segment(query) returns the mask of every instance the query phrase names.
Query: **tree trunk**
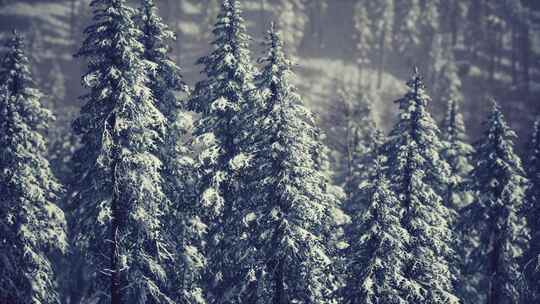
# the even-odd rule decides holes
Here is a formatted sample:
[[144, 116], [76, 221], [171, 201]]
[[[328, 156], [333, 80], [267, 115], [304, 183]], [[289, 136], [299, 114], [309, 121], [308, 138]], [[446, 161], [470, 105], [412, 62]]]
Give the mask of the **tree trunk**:
[[500, 252], [499, 253], [500, 247], [498, 243], [499, 239], [499, 232], [497, 228], [493, 233], [491, 239], [491, 244], [492, 250], [489, 256], [489, 270], [490, 270], [488, 274], [489, 278], [489, 286], [487, 300], [487, 304], [499, 304], [500, 298], [500, 294], [502, 288], [497, 283], [499, 274], [498, 273], [498, 264]]
[[[119, 195], [116, 184], [117, 168], [119, 160], [118, 149], [117, 147], [113, 147], [112, 160], [113, 158], [111, 182], [112, 188], [111, 211], [112, 215], [111, 224], [111, 253], [111, 268], [110, 266], [111, 273], [110, 284], [111, 300], [111, 304], [122, 304], [122, 289], [123, 289], [121, 277], [121, 268], [122, 266], [119, 260], [119, 253], [120, 249], [119, 238], [119, 231], [122, 225], [122, 211], [119, 202]], [[115, 134], [114, 127], [116, 123], [116, 115], [113, 114], [107, 121], [111, 134]]]

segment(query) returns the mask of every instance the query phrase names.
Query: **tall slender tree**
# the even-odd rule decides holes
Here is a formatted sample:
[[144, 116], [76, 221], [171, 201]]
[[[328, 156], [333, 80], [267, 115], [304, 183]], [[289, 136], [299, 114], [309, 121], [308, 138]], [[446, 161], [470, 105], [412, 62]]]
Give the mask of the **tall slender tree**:
[[371, 52], [374, 46], [374, 36], [372, 30], [372, 21], [369, 15], [369, 6], [362, 2], [357, 2], [354, 7], [354, 20], [356, 51], [355, 55], [360, 75], [360, 85], [365, 85], [364, 72], [369, 66]]
[[407, 251], [411, 257], [405, 264], [404, 275], [413, 283], [408, 287], [406, 300], [423, 303], [458, 303], [459, 301], [453, 290], [454, 275], [450, 270], [449, 264], [453, 254], [451, 247], [453, 235], [449, 227], [449, 217], [451, 212], [443, 203], [442, 190], [449, 177], [449, 166], [440, 156], [442, 145], [438, 128], [426, 108], [430, 98], [426, 93], [421, 79], [416, 68], [415, 74], [408, 83], [409, 91], [399, 102], [401, 112], [398, 121], [391, 132], [385, 148], [388, 159], [388, 178], [405, 211], [402, 223], [412, 237], [407, 246]]
[[413, 58], [421, 45], [421, 38], [420, 23], [423, 14], [423, 10], [420, 4], [420, 0], [406, 0], [402, 1], [396, 1], [394, 8], [395, 8], [393, 34], [394, 46], [399, 53], [409, 58]]
[[175, 39], [174, 34], [162, 20], [159, 16], [154, 0], [142, 0], [141, 5], [135, 19], [142, 32], [140, 40], [144, 47], [144, 57], [151, 66], [148, 85], [155, 98], [157, 106], [166, 118], [166, 134], [160, 153], [163, 164], [162, 170], [164, 183], [164, 188], [167, 198], [167, 208], [164, 213], [163, 221], [166, 225], [165, 230], [169, 242], [173, 247], [168, 249], [174, 254], [167, 267], [170, 277], [168, 288], [172, 298], [177, 303], [205, 303], [200, 280], [205, 261], [202, 251], [202, 237], [207, 226], [200, 220], [203, 213], [198, 203], [194, 189], [195, 183], [195, 166], [192, 149], [189, 144], [189, 134], [192, 127], [192, 120], [176, 95], [189, 90], [182, 80], [180, 69], [170, 56], [171, 49], [167, 42]]
[[202, 65], [206, 78], [197, 83], [191, 95], [190, 104], [191, 109], [199, 113], [201, 118], [195, 123], [194, 132], [196, 139], [202, 146], [198, 162], [200, 171], [199, 186], [201, 203], [210, 209], [211, 224], [209, 228], [207, 247], [208, 268], [206, 280], [208, 284], [207, 289], [210, 299], [219, 303], [229, 303], [242, 295], [244, 286], [242, 283], [250, 271], [243, 266], [250, 264], [242, 262], [247, 249], [242, 247], [245, 240], [243, 222], [245, 201], [242, 197], [243, 182], [242, 177], [244, 169], [249, 163], [249, 156], [245, 151], [251, 142], [250, 138], [256, 136], [257, 129], [249, 129], [245, 116], [247, 109], [256, 105], [252, 95], [254, 89], [253, 78], [254, 68], [251, 63], [248, 43], [250, 39], [246, 32], [245, 22], [241, 14], [240, 2], [234, 0], [223, 0], [217, 20], [213, 30], [214, 37], [212, 53], [199, 59], [197, 63]]
[[471, 260], [475, 271], [483, 277], [476, 290], [483, 291], [487, 304], [517, 303], [519, 298], [519, 259], [524, 250], [523, 246], [527, 239], [527, 234], [525, 226], [525, 219], [520, 213], [524, 199], [526, 180], [519, 157], [513, 152], [513, 140], [516, 136], [506, 123], [497, 103], [493, 102], [492, 108], [485, 124], [487, 128], [474, 156], [474, 168], [472, 172], [471, 188], [474, 192], [476, 199], [468, 209], [466, 215], [469, 238], [475, 238], [469, 243], [473, 244]]
[[[461, 298], [470, 303], [474, 303], [480, 301], [477, 297], [473, 282], [478, 278], [474, 272], [468, 270], [466, 261], [470, 253], [467, 246], [464, 243], [463, 236], [468, 233], [461, 223], [460, 210], [472, 202], [473, 198], [471, 191], [466, 191], [466, 186], [469, 181], [470, 172], [472, 169], [472, 156], [474, 149], [467, 141], [467, 135], [465, 131], [465, 125], [458, 104], [458, 96], [451, 99], [447, 99], [448, 106], [446, 116], [443, 122], [443, 129], [442, 136], [444, 143], [440, 156], [450, 165], [450, 179], [442, 196], [447, 207], [454, 211], [450, 223], [457, 236], [453, 241], [455, 250], [457, 254], [456, 259], [452, 261], [452, 266], [459, 276], [456, 282], [456, 288]], [[457, 96], [453, 94], [449, 96]]]
[[404, 211], [397, 196], [391, 189], [389, 182], [385, 176], [384, 161], [383, 156], [375, 161], [375, 168], [372, 172], [371, 179], [366, 192], [370, 201], [367, 210], [356, 212], [353, 216], [350, 234], [350, 247], [348, 248], [347, 279], [344, 290], [344, 303], [350, 304], [371, 303], [398, 303], [402, 304], [409, 303], [407, 296], [406, 288], [410, 283], [404, 272], [406, 261], [411, 258], [407, 250], [411, 237], [407, 231], [402, 226], [401, 222]]
[[161, 144], [164, 131], [165, 119], [158, 109], [148, 83], [147, 70], [152, 67], [143, 59], [144, 47], [140, 41], [142, 33], [133, 21], [135, 11], [123, 0], [94, 0], [89, 4], [94, 10], [94, 23], [85, 29], [86, 37], [77, 56], [87, 58], [88, 68], [82, 79], [83, 85], [90, 91], [81, 98], [86, 101], [74, 125], [74, 131], [82, 137], [82, 147], [76, 152], [75, 161], [79, 182], [76, 186], [77, 219], [76, 244], [85, 252], [94, 277], [91, 290], [98, 303], [173, 303], [172, 299], [166, 293], [167, 274], [165, 265], [170, 259], [162, 232], [162, 211], [166, 209], [165, 194], [162, 188], [161, 167], [158, 148]]
[[369, 19], [370, 21], [373, 40], [373, 49], [377, 55], [376, 63], [377, 73], [377, 88], [381, 88], [383, 79], [383, 73], [385, 68], [388, 55], [388, 47], [392, 44], [393, 38], [395, 10], [395, 0], [380, 0], [378, 1], [371, 1], [367, 3], [367, 9], [369, 12]]
[[333, 294], [337, 287], [332, 269], [332, 259], [328, 233], [329, 227], [333, 221], [331, 211], [338, 206], [337, 198], [329, 188], [328, 180], [321, 168], [319, 153], [323, 151], [318, 140], [319, 130], [315, 127], [312, 115], [304, 106], [291, 81], [294, 76], [291, 69], [291, 62], [285, 57], [280, 36], [273, 25], [265, 42], [269, 53], [259, 61], [266, 63], [257, 80], [264, 102], [264, 110], [258, 122], [262, 135], [252, 149], [253, 163], [250, 176], [252, 181], [249, 185], [250, 203], [256, 223], [250, 236], [259, 250], [254, 253], [256, 264], [264, 268], [261, 292], [258, 296], [259, 303], [336, 303]]
[[540, 268], [539, 264], [540, 254], [540, 168], [540, 117], [538, 117], [534, 124], [533, 133], [530, 142], [529, 158], [527, 164], [527, 171], [530, 182], [527, 192], [525, 209], [527, 216], [527, 223], [530, 230], [530, 236], [529, 247], [524, 257], [524, 271], [527, 281], [527, 291], [525, 295], [526, 300], [532, 303], [540, 301]]
[[443, 68], [441, 75], [441, 83], [447, 83], [446, 87], [443, 91], [439, 93], [441, 101], [447, 103], [447, 111], [443, 123], [442, 137], [444, 141], [445, 145], [442, 151], [442, 157], [450, 164], [451, 175], [453, 179], [448, 185], [448, 191], [445, 197], [449, 207], [454, 209], [458, 209], [470, 202], [465, 193], [459, 185], [462, 185], [472, 169], [471, 160], [474, 150], [472, 146], [467, 142], [468, 138], [463, 117], [460, 111], [460, 105], [463, 100], [461, 92], [461, 82], [457, 74], [457, 69], [453, 61], [448, 61]]
[[64, 214], [56, 205], [61, 186], [54, 176], [46, 157], [46, 141], [43, 134], [53, 116], [40, 104], [41, 92], [35, 88], [30, 71], [29, 61], [24, 53], [23, 38], [15, 32], [5, 45], [7, 50], [0, 64], [0, 157], [0, 302], [18, 304], [59, 303], [56, 283], [50, 254], [56, 251], [64, 252], [67, 246]]

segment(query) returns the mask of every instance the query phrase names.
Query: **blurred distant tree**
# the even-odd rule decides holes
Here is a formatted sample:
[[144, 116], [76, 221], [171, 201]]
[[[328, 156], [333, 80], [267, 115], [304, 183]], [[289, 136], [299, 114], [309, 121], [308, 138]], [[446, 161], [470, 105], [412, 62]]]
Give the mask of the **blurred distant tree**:
[[359, 85], [367, 85], [364, 81], [364, 74], [371, 63], [370, 59], [372, 54], [372, 51], [375, 47], [373, 32], [372, 20], [370, 20], [368, 5], [363, 2], [358, 2], [354, 8], [354, 20], [355, 30], [353, 34], [355, 38], [355, 52], [354, 56], [359, 67], [360, 79]]
[[[420, 4], [420, 0], [404, 0], [395, 2], [395, 8], [393, 36], [393, 46], [397, 51], [398, 54], [405, 56], [410, 60], [417, 54], [422, 42], [422, 35], [420, 23], [422, 20], [422, 8]], [[413, 62], [407, 62], [410, 64]]]
[[360, 35], [361, 35], [368, 45], [361, 47], [371, 49], [371, 55], [375, 54], [376, 61], [374, 63], [377, 70], [377, 80], [376, 87], [381, 89], [383, 78], [383, 74], [385, 71], [387, 58], [389, 53], [388, 50], [392, 43], [394, 35], [395, 0], [384, 0], [372, 1], [374, 0], [364, 3], [365, 8], [358, 7], [358, 3], [356, 12], [360, 14], [365, 14], [361, 11], [366, 10], [368, 16], [364, 17], [357, 15], [358, 20], [367, 20], [363, 23], [370, 25], [368, 36], [368, 29], [361, 29]]
[[277, 0], [275, 11], [276, 22], [283, 31], [283, 40], [285, 47], [291, 55], [297, 55], [298, 49], [304, 36], [308, 19], [306, 8], [306, 0]]

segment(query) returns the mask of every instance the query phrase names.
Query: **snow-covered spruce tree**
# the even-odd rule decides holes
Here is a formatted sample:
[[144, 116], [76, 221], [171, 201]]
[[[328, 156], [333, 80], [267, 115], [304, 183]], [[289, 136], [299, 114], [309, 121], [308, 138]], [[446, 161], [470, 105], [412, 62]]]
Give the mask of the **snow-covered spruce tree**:
[[476, 289], [485, 295], [485, 299], [489, 304], [517, 303], [519, 294], [519, 259], [523, 251], [523, 246], [528, 236], [525, 226], [525, 219], [520, 213], [525, 193], [526, 180], [519, 157], [513, 152], [513, 140], [516, 136], [506, 123], [502, 114], [497, 104], [494, 102], [486, 124], [487, 129], [478, 145], [474, 157], [474, 168], [471, 174], [471, 188], [474, 192], [476, 200], [468, 207], [465, 215], [467, 231], [467, 237], [473, 239], [466, 243], [473, 244], [471, 249], [470, 266], [477, 273], [483, 277]]
[[389, 183], [384, 173], [383, 162], [383, 156], [374, 161], [374, 167], [366, 193], [370, 201], [369, 208], [353, 214], [350, 233], [350, 245], [347, 249], [347, 277], [346, 284], [343, 290], [344, 303], [350, 304], [389, 303], [403, 304], [410, 303], [407, 299], [407, 291], [403, 288], [409, 284], [404, 272], [405, 267], [404, 263], [410, 258], [407, 248], [410, 238], [407, 230], [402, 227], [401, 222], [404, 212], [397, 195], [392, 191]]
[[180, 69], [170, 57], [170, 48], [167, 42], [175, 38], [173, 33], [158, 15], [154, 0], [142, 0], [141, 5], [135, 19], [142, 32], [140, 40], [144, 47], [144, 57], [148, 62], [150, 69], [148, 86], [155, 98], [156, 104], [166, 119], [166, 129], [164, 142], [160, 150], [160, 155], [163, 162], [162, 173], [164, 181], [164, 189], [168, 200], [163, 219], [165, 227], [164, 231], [168, 240], [174, 247], [169, 249], [173, 255], [174, 259], [170, 260], [167, 268], [170, 278], [168, 286], [171, 298], [177, 303], [205, 303], [200, 284], [200, 277], [205, 261], [201, 251], [203, 234], [206, 227], [200, 219], [202, 209], [198, 206], [194, 190], [195, 182], [195, 166], [189, 141], [189, 133], [192, 126], [192, 118], [182, 109], [182, 105], [174, 93], [186, 92], [187, 88], [182, 79]]
[[303, 104], [291, 82], [293, 77], [290, 61], [285, 57], [279, 35], [273, 25], [266, 40], [268, 54], [259, 61], [266, 63], [257, 81], [264, 101], [264, 111], [259, 118], [259, 127], [262, 135], [253, 148], [253, 165], [250, 170], [250, 182], [248, 186], [250, 197], [251, 216], [256, 223], [250, 235], [259, 250], [253, 254], [255, 263], [264, 269], [262, 279], [258, 281], [260, 287], [256, 303], [336, 303], [332, 296], [337, 287], [332, 271], [332, 256], [328, 254], [332, 249], [328, 248], [328, 227], [335, 221], [330, 213], [338, 206], [337, 198], [329, 188], [328, 180], [324, 173], [320, 155], [322, 151], [317, 138], [319, 131], [315, 126], [311, 113]]
[[67, 246], [64, 214], [55, 204], [61, 187], [54, 176], [48, 162], [45, 158], [46, 144], [42, 132], [46, 130], [52, 117], [51, 113], [40, 104], [41, 93], [34, 88], [28, 60], [24, 53], [22, 37], [15, 33], [6, 44], [7, 51], [0, 64], [0, 150], [0, 303], [20, 304], [59, 303], [54, 274], [49, 254], [56, 252], [63, 252]]
[[206, 289], [209, 301], [217, 301], [221, 303], [228, 303], [237, 301], [244, 291], [251, 291], [242, 283], [249, 272], [243, 259], [249, 249], [244, 246], [245, 238], [243, 220], [245, 210], [242, 197], [244, 167], [249, 163], [249, 157], [243, 150], [251, 144], [250, 136], [256, 136], [257, 129], [247, 128], [250, 124], [245, 118], [246, 110], [255, 106], [253, 76], [254, 69], [250, 61], [248, 46], [249, 38], [246, 32], [245, 22], [241, 15], [240, 3], [235, 0], [223, 0], [214, 30], [213, 51], [196, 62], [204, 66], [203, 71], [207, 78], [196, 84], [189, 101], [191, 109], [199, 113], [200, 117], [194, 127], [195, 141], [202, 146], [198, 162], [199, 171], [198, 188], [202, 206], [209, 209], [210, 225], [207, 238], [206, 253], [208, 264], [205, 280], [207, 284]]
[[79, 182], [76, 186], [76, 243], [87, 258], [94, 277], [90, 296], [96, 298], [97, 303], [173, 303], [172, 299], [166, 293], [166, 263], [170, 259], [162, 232], [162, 213], [166, 208], [166, 197], [162, 187], [161, 162], [158, 156], [164, 130], [165, 119], [156, 106], [153, 95], [148, 87], [147, 62], [143, 60], [144, 46], [140, 41], [142, 33], [133, 21], [135, 11], [127, 5], [125, 0], [94, 0], [89, 4], [94, 10], [94, 23], [85, 30], [86, 37], [77, 56], [86, 58], [88, 69], [81, 80], [89, 92], [82, 97], [85, 103], [74, 125], [74, 131], [81, 136], [81, 147], [74, 156]]
[[524, 271], [526, 275], [528, 292], [524, 295], [531, 304], [540, 301], [540, 221], [540, 116], [535, 120], [532, 137], [530, 141], [529, 159], [527, 165], [527, 171], [530, 182], [527, 192], [525, 209], [527, 216], [527, 222], [530, 232], [530, 238], [529, 247], [525, 255], [524, 262], [525, 264]]
[[405, 262], [404, 275], [411, 283], [405, 287], [407, 293], [404, 297], [407, 301], [418, 303], [459, 303], [452, 286], [455, 275], [451, 273], [449, 264], [453, 254], [451, 247], [454, 236], [449, 228], [449, 219], [451, 212], [444, 204], [440, 193], [447, 182], [450, 171], [448, 165], [439, 155], [442, 145], [438, 128], [426, 108], [430, 98], [426, 93], [421, 78], [416, 69], [415, 73], [408, 83], [409, 91], [399, 102], [401, 112], [398, 121], [392, 130], [384, 148], [387, 155], [388, 176], [392, 189], [396, 193], [405, 212], [402, 223], [412, 237], [407, 245], [407, 250], [411, 258]]

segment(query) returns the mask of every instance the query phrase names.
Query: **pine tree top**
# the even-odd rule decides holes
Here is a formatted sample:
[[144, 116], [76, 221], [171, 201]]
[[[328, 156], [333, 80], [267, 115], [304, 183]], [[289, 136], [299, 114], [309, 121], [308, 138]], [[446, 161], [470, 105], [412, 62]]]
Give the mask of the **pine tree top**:
[[[422, 154], [426, 158], [432, 160], [428, 162], [422, 164], [431, 168], [425, 174], [431, 174], [434, 179], [440, 182], [446, 182], [449, 174], [449, 168], [447, 163], [439, 159], [438, 155], [444, 146], [440, 138], [440, 132], [437, 125], [427, 110], [427, 104], [431, 99], [426, 93], [424, 84], [422, 78], [419, 73], [418, 68], [414, 68], [414, 72], [411, 78], [407, 83], [409, 89], [405, 96], [397, 101], [400, 107], [400, 119], [391, 132], [385, 149], [396, 149], [400, 146], [405, 147], [409, 150], [415, 150]], [[389, 160], [393, 162], [397, 162], [398, 166], [391, 170], [401, 170], [405, 164], [403, 157], [411, 159], [409, 160], [419, 161], [412, 155], [403, 149], [398, 151], [390, 151]]]
[[157, 62], [168, 59], [167, 56], [170, 51], [170, 47], [166, 44], [166, 40], [174, 39], [175, 35], [162, 20], [158, 14], [156, 5], [154, 0], [142, 0], [135, 19], [139, 25], [142, 32], [142, 42], [144, 45], [144, 56], [147, 60], [151, 60]]
[[[204, 65], [203, 72], [207, 75], [208, 79], [198, 83], [195, 89], [194, 95], [203, 95], [198, 100], [199, 102], [192, 105], [196, 111], [206, 112], [210, 111], [214, 100], [203, 100], [209, 98], [226, 97], [227, 100], [221, 100], [220, 104], [214, 104], [221, 108], [238, 108], [237, 103], [245, 96], [236, 96], [240, 92], [244, 92], [253, 88], [252, 84], [254, 68], [251, 64], [250, 59], [249, 43], [250, 39], [247, 33], [239, 1], [235, 0], [223, 0], [221, 6], [217, 21], [212, 32], [215, 38], [212, 42], [214, 49], [210, 54], [199, 59], [196, 63]], [[211, 91], [207, 92], [209, 84], [214, 84]], [[211, 96], [216, 94], [222, 96]]]
[[[269, 30], [266, 35], [263, 45], [265, 49], [266, 54], [257, 60], [265, 65], [263, 69], [257, 77], [258, 86], [270, 90], [272, 94], [276, 95], [281, 90], [287, 90], [292, 85], [289, 81], [292, 76], [292, 61], [285, 57], [281, 35], [278, 31], [276, 25], [272, 22]], [[287, 100], [278, 96], [274, 96], [276, 100], [283, 101]]]
[[[502, 171], [498, 172], [490, 171], [489, 174], [494, 175], [498, 173], [509, 174], [515, 173], [524, 176], [524, 172], [519, 158], [513, 151], [514, 141], [517, 137], [516, 133], [509, 127], [497, 102], [493, 99], [491, 109], [487, 121], [485, 122], [486, 128], [483, 139], [479, 142], [477, 150], [477, 160], [480, 165], [484, 164], [488, 166], [494, 165]], [[480, 169], [488, 169], [481, 165]]]
[[27, 57], [24, 53], [24, 41], [22, 36], [17, 32], [13, 30], [13, 35], [7, 41], [5, 45], [6, 53], [0, 65], [0, 83], [7, 86], [7, 89], [14, 95], [20, 94], [24, 92], [24, 89], [34, 85], [31, 75], [29, 61]]
[[148, 86], [151, 89], [159, 109], [170, 121], [175, 119], [175, 113], [180, 106], [180, 104], [173, 92], [188, 92], [189, 88], [183, 81], [180, 68], [170, 56], [171, 49], [168, 42], [176, 39], [175, 35], [163, 21], [158, 14], [158, 10], [154, 0], [142, 0], [137, 13], [134, 17], [135, 22], [141, 31], [140, 40], [142, 42], [144, 50], [143, 57], [148, 68]]

